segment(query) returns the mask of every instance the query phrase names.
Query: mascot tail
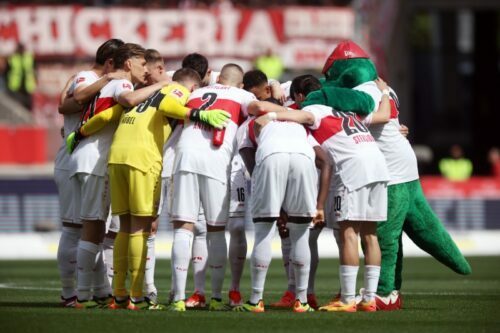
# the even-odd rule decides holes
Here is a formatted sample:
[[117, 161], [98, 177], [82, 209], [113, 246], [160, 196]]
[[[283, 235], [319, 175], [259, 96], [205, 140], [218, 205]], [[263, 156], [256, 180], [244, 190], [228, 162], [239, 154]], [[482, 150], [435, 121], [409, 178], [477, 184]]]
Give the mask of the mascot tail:
[[419, 181], [415, 181], [415, 196], [404, 224], [403, 230], [415, 244], [423, 250], [454, 271], [459, 274], [466, 275], [470, 274], [472, 270], [469, 264], [458, 248], [453, 240], [429, 205], [424, 195]]

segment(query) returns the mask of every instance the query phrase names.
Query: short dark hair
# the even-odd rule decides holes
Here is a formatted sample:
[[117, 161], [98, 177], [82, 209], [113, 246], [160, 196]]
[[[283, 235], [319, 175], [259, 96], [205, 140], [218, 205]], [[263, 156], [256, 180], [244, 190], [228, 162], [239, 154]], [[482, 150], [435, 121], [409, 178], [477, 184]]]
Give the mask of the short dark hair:
[[147, 63], [149, 63], [164, 62], [163, 58], [159, 52], [157, 50], [153, 49], [147, 49], [145, 52], [145, 53], [144, 57]]
[[201, 79], [198, 73], [194, 70], [190, 68], [182, 68], [176, 71], [175, 71], [173, 75], [172, 80], [178, 82], [182, 82], [188, 80], [194, 81], [195, 82], [199, 85], [201, 83]]
[[248, 91], [249, 90], [255, 87], [257, 87], [265, 83], [266, 84], [268, 83], [268, 79], [265, 73], [260, 70], [256, 69], [258, 70], [251, 70], [245, 73], [243, 77], [243, 83], [244, 87], [243, 88]]
[[182, 68], [190, 68], [196, 71], [202, 79], [204, 78], [208, 70], [208, 61], [206, 57], [198, 53], [193, 53], [186, 55], [183, 59], [182, 64]]
[[315, 76], [308, 74], [302, 75], [295, 78], [293, 80], [290, 87], [290, 97], [295, 101], [295, 95], [300, 93], [306, 96], [311, 92], [317, 90], [321, 89], [321, 84], [319, 80]]
[[95, 60], [95, 64], [96, 63], [100, 65], [104, 65], [107, 60], [114, 57], [114, 54], [119, 47], [125, 44], [121, 39], [109, 39], [101, 45], [99, 47], [96, 52]]
[[123, 68], [125, 61], [131, 58], [136, 57], [145, 57], [146, 50], [141, 46], [137, 44], [131, 43], [125, 43], [117, 49], [115, 53], [113, 58], [114, 64], [114, 68], [118, 69], [119, 68]]

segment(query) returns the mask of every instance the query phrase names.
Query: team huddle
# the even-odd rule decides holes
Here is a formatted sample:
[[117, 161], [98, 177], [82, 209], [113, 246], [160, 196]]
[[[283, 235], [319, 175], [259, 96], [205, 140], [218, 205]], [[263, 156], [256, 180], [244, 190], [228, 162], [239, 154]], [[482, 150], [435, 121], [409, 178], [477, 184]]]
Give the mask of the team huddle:
[[[303, 75], [283, 84], [269, 79], [259, 70], [244, 72], [238, 64], [228, 63], [218, 73], [211, 70], [205, 57], [194, 52], [183, 59], [181, 69], [167, 73], [162, 57], [157, 51], [112, 38], [99, 47], [93, 67], [72, 77], [61, 94], [59, 112], [64, 115], [64, 141], [56, 157], [54, 174], [59, 193], [63, 227], [58, 252], [58, 262], [62, 286], [61, 302], [63, 306], [85, 309], [94, 308], [183, 311], [187, 308], [207, 308], [212, 311], [265, 312], [263, 297], [267, 271], [271, 261], [271, 244], [277, 229], [281, 238], [283, 259], [288, 285], [281, 299], [271, 306], [291, 308], [294, 312], [331, 311], [349, 312], [377, 310], [377, 289], [380, 273], [381, 253], [377, 238], [377, 225], [387, 219], [387, 185], [419, 178], [415, 158], [408, 142], [399, 129], [396, 95], [381, 78], [355, 87], [353, 91], [373, 100], [373, 112], [363, 117], [348, 110], [337, 110], [327, 105], [304, 103], [308, 95], [321, 90], [322, 82], [312, 75]], [[340, 255], [340, 289], [328, 304], [319, 307], [315, 298], [314, 283], [318, 260], [317, 238], [325, 225], [332, 228]], [[167, 306], [159, 304], [154, 279], [155, 261], [154, 246], [159, 214], [165, 209], [173, 226], [173, 243], [171, 257], [171, 288]], [[250, 262], [252, 287], [245, 303], [239, 287], [247, 256], [245, 221], [249, 214], [254, 223], [254, 242]], [[356, 296], [356, 282], [359, 265], [359, 237], [364, 251], [364, 286]], [[222, 294], [227, 261], [230, 267], [231, 279], [227, 302]], [[190, 262], [193, 269], [195, 291], [186, 297], [186, 283]], [[210, 268], [211, 297], [207, 303], [205, 296], [205, 271]], [[225, 235], [226, 229], [231, 237], [228, 246]]]

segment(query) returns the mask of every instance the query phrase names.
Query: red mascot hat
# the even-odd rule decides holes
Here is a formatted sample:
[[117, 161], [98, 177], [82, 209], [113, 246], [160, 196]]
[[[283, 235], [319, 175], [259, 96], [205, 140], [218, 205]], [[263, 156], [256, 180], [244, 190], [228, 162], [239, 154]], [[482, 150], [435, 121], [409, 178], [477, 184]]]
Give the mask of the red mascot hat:
[[323, 68], [322, 72], [324, 75], [336, 60], [342, 60], [356, 58], [369, 58], [368, 54], [357, 44], [350, 40], [340, 42], [328, 58]]

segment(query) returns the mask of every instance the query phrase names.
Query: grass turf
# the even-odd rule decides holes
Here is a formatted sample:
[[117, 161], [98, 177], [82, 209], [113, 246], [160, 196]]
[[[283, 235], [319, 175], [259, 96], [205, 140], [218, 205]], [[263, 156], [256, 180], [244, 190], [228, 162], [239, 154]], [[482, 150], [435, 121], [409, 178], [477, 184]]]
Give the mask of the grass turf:
[[[473, 269], [472, 275], [464, 277], [456, 274], [430, 258], [407, 258], [404, 262], [404, 310], [391, 312], [363, 313], [318, 313], [295, 314], [290, 311], [268, 308], [264, 314], [197, 311], [189, 311], [185, 313], [116, 311], [106, 310], [80, 310], [60, 308], [58, 304], [59, 284], [56, 261], [0, 261], [0, 327], [2, 332], [164, 332], [323, 332], [327, 331], [354, 332], [500, 332], [500, 316], [498, 312], [500, 304], [500, 257], [474, 257], [469, 259]], [[338, 288], [338, 260], [321, 258], [316, 281], [316, 293], [320, 303], [326, 303]], [[267, 303], [273, 302], [280, 297], [286, 286], [281, 260], [274, 259], [269, 271], [264, 298]], [[161, 300], [165, 300], [170, 284], [170, 263], [165, 260], [158, 260], [156, 268], [156, 280]], [[243, 297], [248, 296], [250, 288], [249, 268], [247, 264], [242, 282]], [[188, 290], [192, 290], [192, 277], [188, 281]], [[229, 275], [224, 283], [226, 288], [229, 283]], [[363, 279], [358, 279], [359, 287]], [[362, 278], [362, 270], [358, 276]]]

